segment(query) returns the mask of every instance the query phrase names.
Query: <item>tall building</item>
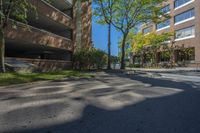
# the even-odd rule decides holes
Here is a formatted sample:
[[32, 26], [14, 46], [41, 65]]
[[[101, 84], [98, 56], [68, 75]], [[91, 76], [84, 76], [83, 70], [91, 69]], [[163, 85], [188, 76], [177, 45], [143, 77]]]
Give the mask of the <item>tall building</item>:
[[[28, 16], [28, 26], [23, 23], [18, 21], [14, 18], [10, 18], [10, 23], [5, 30], [6, 50], [5, 49], [6, 62], [12, 64], [18, 63], [23, 64], [22, 62], [29, 62], [42, 69], [49, 69], [47, 70], [67, 68], [71, 67], [72, 62], [72, 52], [76, 49], [77, 45], [82, 45], [79, 47], [90, 47], [92, 42], [91, 39], [91, 27], [92, 29], [91, 21], [92, 17], [91, 4], [90, 0], [83, 2], [79, 0], [28, 0], [36, 7], [37, 11], [29, 11]], [[16, 26], [12, 26], [12, 22], [16, 22]], [[77, 42], [78, 39], [81, 42]]]
[[[200, 63], [200, 0], [168, 0], [167, 2], [163, 2], [163, 6], [162, 11], [163, 12], [170, 15], [171, 17], [170, 19], [166, 19], [162, 21], [163, 22], [157, 24], [149, 23], [144, 24], [141, 29], [144, 34], [146, 34], [152, 31], [156, 31], [159, 34], [169, 32], [175, 32], [175, 36], [171, 38], [171, 40], [167, 42], [166, 43], [165, 45], [173, 44], [175, 50], [173, 59], [175, 63], [176, 62], [177, 66], [198, 66], [196, 65]], [[158, 59], [158, 63], [167, 62], [170, 60], [168, 56], [167, 58], [163, 55], [164, 51], [160, 51], [158, 54], [159, 58]]]

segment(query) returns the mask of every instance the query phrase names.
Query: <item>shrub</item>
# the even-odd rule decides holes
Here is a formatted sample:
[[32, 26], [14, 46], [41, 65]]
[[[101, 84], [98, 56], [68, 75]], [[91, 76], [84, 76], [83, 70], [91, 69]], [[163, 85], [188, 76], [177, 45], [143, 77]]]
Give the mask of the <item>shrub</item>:
[[73, 55], [73, 65], [74, 69], [101, 69], [106, 65], [107, 61], [107, 54], [105, 52], [95, 48], [91, 48], [89, 49], [85, 49], [77, 50]]

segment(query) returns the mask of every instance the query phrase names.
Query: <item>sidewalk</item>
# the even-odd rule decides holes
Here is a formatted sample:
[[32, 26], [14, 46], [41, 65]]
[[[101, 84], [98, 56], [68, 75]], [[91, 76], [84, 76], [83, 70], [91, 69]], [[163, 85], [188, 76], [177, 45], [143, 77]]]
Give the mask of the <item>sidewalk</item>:
[[179, 67], [170, 69], [160, 68], [156, 69], [146, 68], [127, 68], [125, 69], [131, 71], [135, 71], [150, 72], [194, 72], [198, 71], [199, 73], [200, 69], [200, 68], [185, 67]]

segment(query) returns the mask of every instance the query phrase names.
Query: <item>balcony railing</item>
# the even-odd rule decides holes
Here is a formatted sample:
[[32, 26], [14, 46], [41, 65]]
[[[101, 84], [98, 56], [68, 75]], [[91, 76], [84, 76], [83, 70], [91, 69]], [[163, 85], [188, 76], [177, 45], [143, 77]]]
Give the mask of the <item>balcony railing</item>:
[[56, 0], [49, 0], [50, 3], [59, 9], [68, 9], [72, 7], [73, 5], [73, 0], [58, 0], [60, 1]]
[[20, 22], [16, 22], [17, 28], [13, 28], [11, 20], [10, 19], [10, 23], [8, 26], [5, 31], [5, 35], [7, 39], [11, 39], [20, 42], [24, 42], [32, 44], [43, 45], [51, 47], [59, 48], [64, 49], [71, 51], [73, 46], [72, 43], [73, 42], [69, 39], [52, 33], [32, 26], [27, 26], [24, 24]]
[[35, 6], [36, 6], [38, 14], [49, 18], [52, 20], [62, 24], [67, 27], [71, 29], [73, 29], [73, 21], [71, 17], [66, 14], [55, 7], [53, 6], [49, 3], [44, 0], [30, 0], [31, 3]]

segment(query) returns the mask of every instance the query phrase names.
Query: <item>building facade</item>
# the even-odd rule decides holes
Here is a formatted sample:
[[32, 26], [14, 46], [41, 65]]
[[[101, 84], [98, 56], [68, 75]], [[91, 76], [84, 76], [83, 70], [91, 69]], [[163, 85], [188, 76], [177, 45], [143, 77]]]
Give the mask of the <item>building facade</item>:
[[[146, 34], [152, 31], [156, 31], [159, 34], [169, 32], [174, 32], [175, 36], [173, 37], [167, 42], [163, 45], [172, 45], [172, 43], [175, 50], [174, 49], [174, 54], [173, 59], [177, 66], [197, 66], [200, 62], [200, 0], [167, 0], [169, 1], [163, 3], [163, 5], [162, 12], [163, 12], [170, 15], [171, 17], [170, 19], [166, 19], [161, 22], [156, 24], [150, 23], [143, 24], [141, 30], [144, 34]], [[158, 53], [159, 58], [158, 59], [158, 63], [167, 62], [171, 59], [166, 58], [165, 57], [161, 55], [165, 52], [161, 50], [162, 51]]]
[[[82, 2], [78, 0], [29, 0], [36, 8], [36, 12], [30, 10], [28, 14], [28, 27], [27, 25], [12, 18], [10, 19], [10, 23], [5, 30], [5, 35], [6, 49], [5, 54], [6, 58], [6, 62], [10, 63], [21, 62], [29, 62], [37, 66], [38, 68], [52, 70], [57, 69], [55, 70], [71, 67], [72, 62], [72, 55], [74, 50], [76, 49], [77, 45], [82, 45], [79, 47], [89, 47], [92, 45], [91, 36], [91, 31], [92, 27], [91, 22], [92, 18], [91, 1], [86, 1]], [[15, 26], [13, 26], [12, 22], [15, 22]], [[77, 1], [81, 3], [77, 5]], [[81, 42], [77, 42], [78, 39]]]

